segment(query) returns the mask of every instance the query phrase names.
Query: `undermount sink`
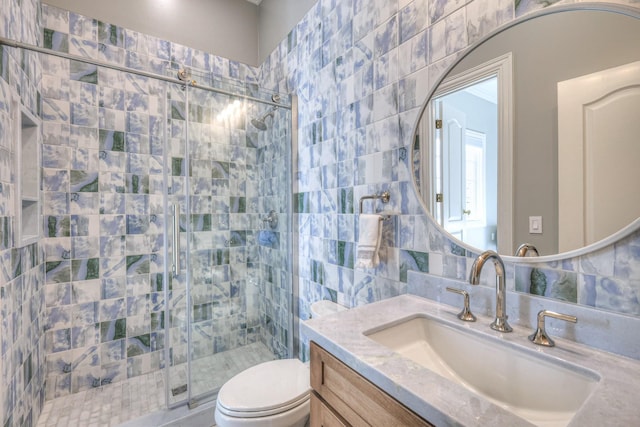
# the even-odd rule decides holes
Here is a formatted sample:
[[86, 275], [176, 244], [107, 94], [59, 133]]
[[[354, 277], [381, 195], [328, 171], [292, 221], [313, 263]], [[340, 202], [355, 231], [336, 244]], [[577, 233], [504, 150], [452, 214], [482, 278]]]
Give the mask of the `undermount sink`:
[[425, 315], [419, 315], [369, 330], [363, 333], [369, 338], [409, 359], [487, 399], [509, 411], [539, 426], [566, 426], [595, 388], [600, 378], [595, 372], [570, 364], [543, 356], [533, 351], [524, 350], [499, 340], [483, 337], [473, 332], [458, 329]]

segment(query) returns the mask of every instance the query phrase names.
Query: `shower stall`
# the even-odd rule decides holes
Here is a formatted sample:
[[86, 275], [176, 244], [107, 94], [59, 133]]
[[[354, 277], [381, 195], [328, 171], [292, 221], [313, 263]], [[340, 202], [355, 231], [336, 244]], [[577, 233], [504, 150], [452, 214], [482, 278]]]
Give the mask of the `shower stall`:
[[165, 254], [165, 300], [167, 304], [165, 361], [168, 368], [167, 402], [171, 406], [186, 402], [191, 406], [215, 394], [228, 379], [246, 368], [265, 361], [292, 356], [291, 205], [291, 109], [276, 94], [261, 103], [259, 90], [251, 100], [187, 86], [169, 85], [167, 92], [168, 123], [163, 173], [164, 187], [165, 236], [169, 236]]
[[[42, 287], [35, 290], [41, 308], [32, 310], [41, 329], [33, 334], [44, 339], [27, 361], [35, 372], [30, 388], [43, 391], [44, 401], [7, 400], [8, 411], [42, 413], [37, 425], [76, 425], [66, 412], [103, 409], [104, 426], [146, 415], [132, 410], [136, 399], [158, 399], [160, 409], [193, 406], [213, 400], [222, 385], [240, 371], [267, 360], [293, 357], [292, 218], [292, 103], [296, 99], [262, 90], [257, 84], [219, 78], [198, 70], [178, 70], [176, 64], [144, 71], [0, 38], [0, 45], [36, 69], [41, 66], [41, 111], [32, 124], [42, 130], [42, 183], [39, 210], [44, 232], [26, 249], [43, 252], [32, 261], [42, 263]], [[19, 110], [27, 103], [17, 95], [11, 108]], [[5, 377], [12, 376], [5, 364]]]

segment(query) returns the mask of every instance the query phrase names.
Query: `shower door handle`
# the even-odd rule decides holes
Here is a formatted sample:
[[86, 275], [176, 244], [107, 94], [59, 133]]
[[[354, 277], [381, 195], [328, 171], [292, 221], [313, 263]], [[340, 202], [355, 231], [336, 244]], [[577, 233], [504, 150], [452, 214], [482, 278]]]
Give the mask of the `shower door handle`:
[[175, 277], [180, 273], [180, 223], [179, 225], [180, 208], [178, 204], [173, 204], [173, 225], [172, 229], [173, 243], [173, 259], [172, 272]]

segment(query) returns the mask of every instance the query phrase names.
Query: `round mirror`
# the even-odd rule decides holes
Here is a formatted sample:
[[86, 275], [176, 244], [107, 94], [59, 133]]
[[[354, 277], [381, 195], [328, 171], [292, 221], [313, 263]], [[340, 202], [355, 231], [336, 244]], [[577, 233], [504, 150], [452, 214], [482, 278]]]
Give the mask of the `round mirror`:
[[620, 13], [625, 10], [558, 8], [516, 22], [470, 47], [450, 69], [431, 92], [415, 129], [413, 157], [415, 185], [425, 207], [441, 227], [454, 237], [477, 250], [493, 249], [504, 255], [512, 255], [523, 242], [533, 245], [541, 256], [563, 253], [608, 240], [637, 225], [640, 214], [640, 200], [635, 189], [640, 179], [640, 56], [640, 21], [631, 13]]

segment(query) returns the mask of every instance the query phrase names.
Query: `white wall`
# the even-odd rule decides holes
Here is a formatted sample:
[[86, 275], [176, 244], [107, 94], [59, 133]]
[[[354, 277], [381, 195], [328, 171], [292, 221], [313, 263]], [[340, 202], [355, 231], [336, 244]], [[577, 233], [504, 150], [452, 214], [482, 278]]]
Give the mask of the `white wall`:
[[259, 62], [262, 63], [269, 55], [277, 45], [281, 42], [318, 0], [262, 0], [259, 9], [259, 19], [260, 23], [259, 34]]
[[63, 0], [44, 0], [45, 3], [113, 24], [151, 35], [243, 63], [255, 66], [259, 65], [258, 58], [258, 47], [259, 7], [249, 2], [236, 0]]

